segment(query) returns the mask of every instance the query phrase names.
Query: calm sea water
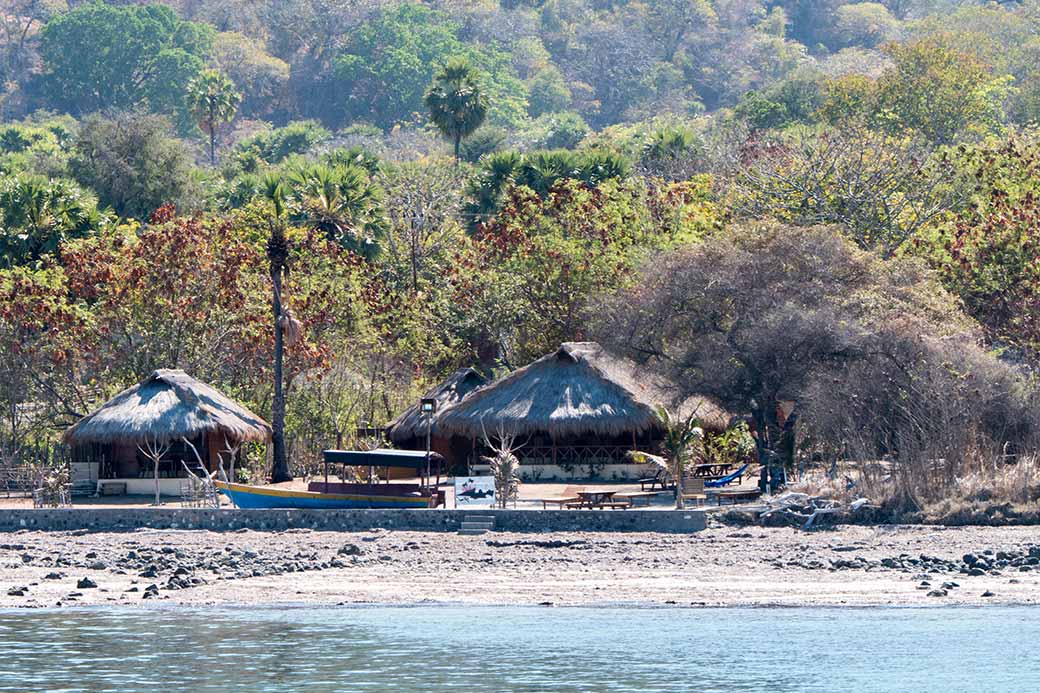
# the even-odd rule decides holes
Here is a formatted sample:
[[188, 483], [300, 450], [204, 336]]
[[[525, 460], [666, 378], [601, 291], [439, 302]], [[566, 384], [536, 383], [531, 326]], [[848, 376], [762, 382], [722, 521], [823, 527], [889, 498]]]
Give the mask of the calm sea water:
[[655, 691], [784, 692], [788, 691], [956, 693], [960, 691], [1035, 692], [1040, 689], [1040, 610], [1031, 608], [837, 609], [685, 609], [466, 607], [401, 608], [162, 609], [126, 610], [0, 611], [0, 691], [226, 691], [323, 693], [333, 691]]

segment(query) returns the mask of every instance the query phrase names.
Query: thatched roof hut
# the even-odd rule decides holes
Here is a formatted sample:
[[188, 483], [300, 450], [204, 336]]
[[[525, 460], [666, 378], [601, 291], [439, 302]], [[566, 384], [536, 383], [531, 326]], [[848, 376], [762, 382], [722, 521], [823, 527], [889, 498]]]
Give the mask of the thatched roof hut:
[[271, 428], [264, 420], [208, 385], [177, 369], [159, 369], [136, 385], [123, 391], [67, 430], [64, 435], [65, 442], [74, 445], [93, 443], [130, 443], [141, 444], [153, 441], [161, 443], [208, 434], [219, 434], [236, 441], [265, 441], [270, 438]]
[[443, 411], [437, 418], [438, 431], [477, 438], [502, 432], [519, 436], [545, 432], [555, 438], [586, 435], [615, 436], [661, 430], [662, 423], [657, 413], [658, 407], [678, 408], [683, 415], [696, 412], [707, 429], [722, 430], [730, 423], [731, 415], [710, 399], [701, 397], [689, 398], [680, 403], [675, 386], [626, 359], [612, 355], [595, 342], [567, 342], [555, 351], [471, 393], [457, 404]]
[[[487, 383], [487, 379], [473, 368], [464, 368], [458, 370], [445, 380], [424, 394], [423, 399], [434, 398], [437, 402], [437, 411], [441, 412], [458, 402], [475, 389]], [[426, 436], [426, 421], [418, 403], [404, 411], [386, 427], [388, 437], [396, 444], [403, 445]], [[435, 419], [431, 425], [431, 433], [437, 433], [437, 424]]]

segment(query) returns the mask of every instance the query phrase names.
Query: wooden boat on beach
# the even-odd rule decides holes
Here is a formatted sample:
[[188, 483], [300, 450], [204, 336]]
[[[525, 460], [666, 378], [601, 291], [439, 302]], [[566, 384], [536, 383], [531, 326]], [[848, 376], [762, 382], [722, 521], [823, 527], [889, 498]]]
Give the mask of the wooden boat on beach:
[[[270, 509], [369, 509], [392, 508], [433, 508], [444, 505], [444, 493], [438, 490], [442, 457], [432, 452], [428, 458], [425, 452], [393, 450], [352, 451], [330, 450], [324, 452], [325, 468], [324, 481], [311, 481], [306, 490], [241, 484], [213, 480], [217, 490], [225, 495], [239, 508]], [[329, 482], [329, 464], [340, 464], [345, 472], [346, 467], [360, 467], [369, 469], [369, 481], [361, 483]], [[390, 483], [389, 470], [402, 468], [414, 471], [420, 483]], [[375, 469], [383, 470], [384, 481], [375, 481]], [[435, 470], [437, 481], [430, 485], [430, 473]]]

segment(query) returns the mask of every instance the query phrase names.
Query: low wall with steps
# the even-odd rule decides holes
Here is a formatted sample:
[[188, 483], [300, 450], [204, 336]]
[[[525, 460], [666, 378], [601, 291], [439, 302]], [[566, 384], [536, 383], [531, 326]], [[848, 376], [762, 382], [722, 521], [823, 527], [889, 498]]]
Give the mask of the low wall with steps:
[[76, 531], [131, 531], [142, 528], [163, 529], [196, 529], [216, 531], [254, 530], [275, 531], [297, 528], [334, 531], [361, 531], [377, 528], [422, 531], [458, 531], [466, 515], [493, 515], [495, 531], [530, 532], [568, 531], [690, 533], [706, 528], [704, 510], [628, 510], [604, 511], [540, 510], [284, 510], [166, 508], [76, 508], [72, 509], [34, 509], [0, 510], [0, 533], [21, 530]]

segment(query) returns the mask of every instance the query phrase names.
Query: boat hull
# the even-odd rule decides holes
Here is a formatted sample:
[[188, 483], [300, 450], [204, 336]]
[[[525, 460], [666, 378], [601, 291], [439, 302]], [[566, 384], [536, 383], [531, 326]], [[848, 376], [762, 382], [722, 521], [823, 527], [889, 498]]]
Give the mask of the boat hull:
[[237, 508], [250, 509], [375, 509], [398, 508], [428, 508], [430, 504], [429, 497], [415, 496], [373, 495], [361, 493], [323, 493], [237, 484], [214, 481], [217, 490], [227, 496]]

